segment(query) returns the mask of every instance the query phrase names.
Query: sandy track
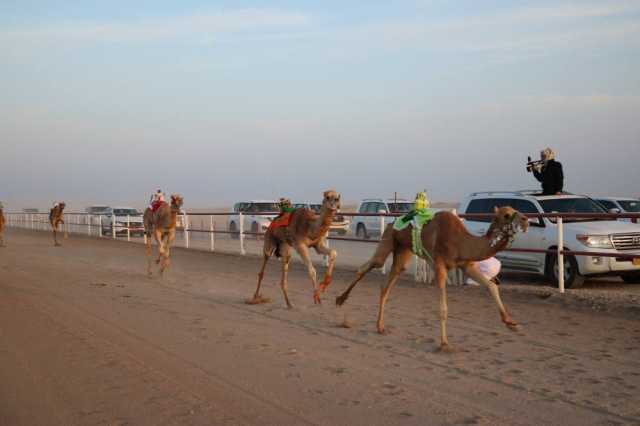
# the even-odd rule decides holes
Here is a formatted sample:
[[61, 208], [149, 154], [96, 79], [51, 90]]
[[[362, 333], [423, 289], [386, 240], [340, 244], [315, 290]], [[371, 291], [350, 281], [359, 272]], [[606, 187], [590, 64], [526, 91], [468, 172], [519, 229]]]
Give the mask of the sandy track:
[[[52, 248], [48, 234], [11, 229], [7, 236], [8, 247], [0, 249], [0, 424], [349, 424], [591, 424], [640, 423], [640, 320], [629, 312], [605, 313], [558, 304], [530, 296], [504, 291], [504, 301], [523, 326], [517, 334], [501, 326], [495, 306], [482, 288], [451, 288], [450, 293], [450, 341], [461, 350], [453, 355], [437, 354], [437, 293], [433, 288], [413, 287], [407, 282], [392, 291], [386, 320], [390, 335], [380, 337], [375, 331], [375, 315], [380, 275], [374, 274], [356, 290], [345, 308], [336, 309], [331, 301], [352, 276], [339, 271], [323, 305], [314, 307], [307, 275], [297, 266], [291, 269], [290, 288], [295, 310], [286, 310], [278, 286], [276, 264], [268, 268], [265, 293], [274, 299], [269, 305], [247, 306], [242, 301], [253, 292], [258, 259], [175, 249], [172, 268], [164, 280], [145, 278], [144, 249], [139, 245], [73, 236], [60, 248]], [[349, 329], [336, 327], [346, 317], [353, 327]]]

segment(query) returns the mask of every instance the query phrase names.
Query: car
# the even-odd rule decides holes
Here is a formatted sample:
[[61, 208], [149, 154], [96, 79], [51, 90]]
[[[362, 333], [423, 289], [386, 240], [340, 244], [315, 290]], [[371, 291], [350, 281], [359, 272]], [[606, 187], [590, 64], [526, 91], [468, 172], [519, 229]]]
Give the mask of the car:
[[[234, 203], [233, 212], [238, 213], [243, 213], [243, 231], [257, 233], [265, 232], [269, 226], [272, 219], [276, 217], [279, 213], [278, 202], [273, 200], [254, 200]], [[228, 230], [231, 234], [233, 238], [238, 238], [240, 229], [239, 215], [231, 215], [228, 224]]]
[[[612, 213], [640, 213], [640, 200], [626, 197], [596, 197], [595, 200], [606, 208], [605, 209]], [[620, 221], [627, 221], [636, 223], [639, 221], [635, 218], [621, 218]]]
[[[382, 213], [406, 213], [410, 211], [414, 208], [414, 202], [401, 199], [390, 199], [386, 200], [379, 198], [372, 198], [368, 199], [364, 199], [358, 204], [357, 213], [371, 213], [375, 214]], [[380, 216], [359, 216], [355, 215], [351, 223], [351, 230], [357, 237], [367, 239], [373, 235], [381, 235], [381, 221]], [[396, 218], [392, 216], [388, 216], [383, 218], [385, 224], [393, 223]]]
[[[338, 212], [335, 216], [330, 227], [329, 232], [341, 235], [346, 235], [349, 230], [350, 226], [350, 222], [348, 218]], [[306, 208], [311, 210], [318, 214], [319, 214], [322, 206], [321, 204], [313, 203], [303, 202], [301, 203], [294, 203], [293, 206], [295, 208]]]
[[142, 214], [132, 207], [114, 207], [110, 209], [110, 214], [107, 214], [107, 210], [102, 216], [102, 231], [103, 235], [112, 235], [115, 227], [115, 234], [120, 235], [122, 234], [127, 235], [127, 229], [131, 236], [140, 236], [144, 235], [144, 227]]
[[[618, 275], [627, 283], [640, 283], [640, 224], [592, 218], [564, 218], [564, 246], [565, 250], [588, 252], [633, 255], [638, 254], [637, 258], [630, 259], [626, 257], [580, 256], [564, 255], [564, 279], [566, 288], [579, 288], [588, 276]], [[586, 196], [566, 193], [544, 196], [533, 191], [474, 192], [463, 199], [459, 210], [462, 214], [475, 213], [493, 213], [495, 207], [510, 206], [524, 214], [543, 213], [606, 213], [605, 209], [594, 200]], [[532, 253], [503, 251], [496, 256], [501, 262], [504, 270], [535, 273], [547, 276], [551, 281], [557, 284], [558, 280], [557, 255], [550, 253]], [[529, 218], [530, 225], [527, 233], [519, 233], [515, 237], [511, 248], [553, 250], [557, 250], [558, 230], [555, 218]], [[491, 218], [464, 219], [467, 227], [475, 235], [486, 234]]]

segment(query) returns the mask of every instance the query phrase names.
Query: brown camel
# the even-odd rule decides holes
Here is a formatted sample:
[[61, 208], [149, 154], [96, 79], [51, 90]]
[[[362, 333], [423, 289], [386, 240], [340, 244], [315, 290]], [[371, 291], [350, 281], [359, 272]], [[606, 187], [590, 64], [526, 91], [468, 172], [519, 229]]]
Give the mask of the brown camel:
[[57, 232], [59, 224], [64, 224], [64, 216], [63, 211], [66, 205], [64, 202], [58, 202], [50, 211], [49, 216], [49, 220], [52, 227], [53, 232], [54, 246], [61, 246], [57, 239]]
[[3, 207], [1, 203], [0, 204], [0, 247], [4, 247], [4, 240], [3, 236], [5, 227], [6, 221], [3, 211]]
[[[435, 269], [435, 279], [440, 290], [441, 345], [440, 349], [446, 351], [450, 350], [446, 330], [446, 324], [448, 312], [446, 288], [446, 278], [449, 270], [453, 268], [461, 268], [474, 280], [487, 286], [499, 309], [502, 321], [510, 328], [515, 328], [517, 324], [505, 308], [500, 298], [498, 287], [480, 273], [475, 263], [493, 256], [499, 251], [505, 249], [518, 230], [527, 231], [529, 222], [526, 217], [510, 207], [503, 207], [495, 210], [495, 217], [485, 236], [474, 236], [467, 231], [462, 222], [454, 213], [444, 211], [437, 213], [429, 223], [423, 226], [420, 237], [424, 251], [422, 257], [431, 262]], [[393, 251], [393, 263], [387, 284], [381, 288], [377, 326], [378, 332], [384, 335], [384, 307], [389, 293], [408, 264], [413, 254], [412, 225], [400, 231], [395, 230], [391, 224], [388, 225], [372, 258], [358, 269], [356, 279], [336, 301], [337, 306], [343, 305], [355, 285], [372, 269], [382, 267], [389, 254]]]
[[165, 202], [154, 212], [149, 208], [145, 210], [143, 218], [146, 238], [146, 248], [148, 264], [148, 275], [152, 276], [151, 263], [152, 252], [151, 243], [151, 236], [153, 235], [158, 247], [158, 257], [155, 264], [160, 264], [160, 276], [170, 264], [170, 249], [175, 239], [175, 233], [177, 218], [183, 204], [183, 198], [179, 195], [171, 195], [171, 203], [170, 205]]
[[[258, 277], [257, 286], [254, 297], [246, 302], [252, 304], [264, 303], [268, 300], [260, 296], [260, 288], [266, 265], [270, 257], [274, 254], [282, 259], [282, 271], [281, 286], [285, 301], [288, 308], [293, 308], [288, 296], [288, 270], [291, 257], [291, 248], [295, 249], [306, 266], [313, 285], [313, 297], [316, 304], [321, 303], [320, 294], [330, 285], [337, 255], [336, 251], [328, 247], [326, 239], [330, 226], [335, 215], [340, 206], [340, 194], [333, 190], [324, 191], [323, 200], [319, 215], [308, 209], [297, 209], [292, 213], [288, 226], [269, 228], [265, 234], [263, 252], [263, 261]], [[318, 286], [316, 271], [310, 258], [310, 248], [314, 249], [318, 254], [329, 256], [329, 262], [323, 282]]]

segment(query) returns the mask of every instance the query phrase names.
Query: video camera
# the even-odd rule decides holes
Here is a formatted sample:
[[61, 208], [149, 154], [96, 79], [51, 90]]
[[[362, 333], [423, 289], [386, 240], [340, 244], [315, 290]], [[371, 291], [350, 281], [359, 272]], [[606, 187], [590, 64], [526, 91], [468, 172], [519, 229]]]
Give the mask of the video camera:
[[529, 155], [527, 158], [527, 162], [526, 167], [527, 172], [532, 172], [534, 168], [541, 168], [545, 161], [541, 160], [532, 161], [532, 159]]

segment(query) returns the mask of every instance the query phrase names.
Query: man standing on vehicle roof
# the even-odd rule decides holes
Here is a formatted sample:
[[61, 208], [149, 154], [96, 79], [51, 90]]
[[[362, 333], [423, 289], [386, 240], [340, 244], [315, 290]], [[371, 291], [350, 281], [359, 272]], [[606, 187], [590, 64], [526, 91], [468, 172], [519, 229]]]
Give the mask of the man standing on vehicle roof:
[[564, 178], [563, 173], [562, 164], [555, 160], [555, 152], [550, 148], [545, 148], [541, 153], [541, 163], [537, 164], [533, 169], [533, 175], [538, 181], [542, 183], [542, 195], [561, 195], [563, 188], [563, 182]]

